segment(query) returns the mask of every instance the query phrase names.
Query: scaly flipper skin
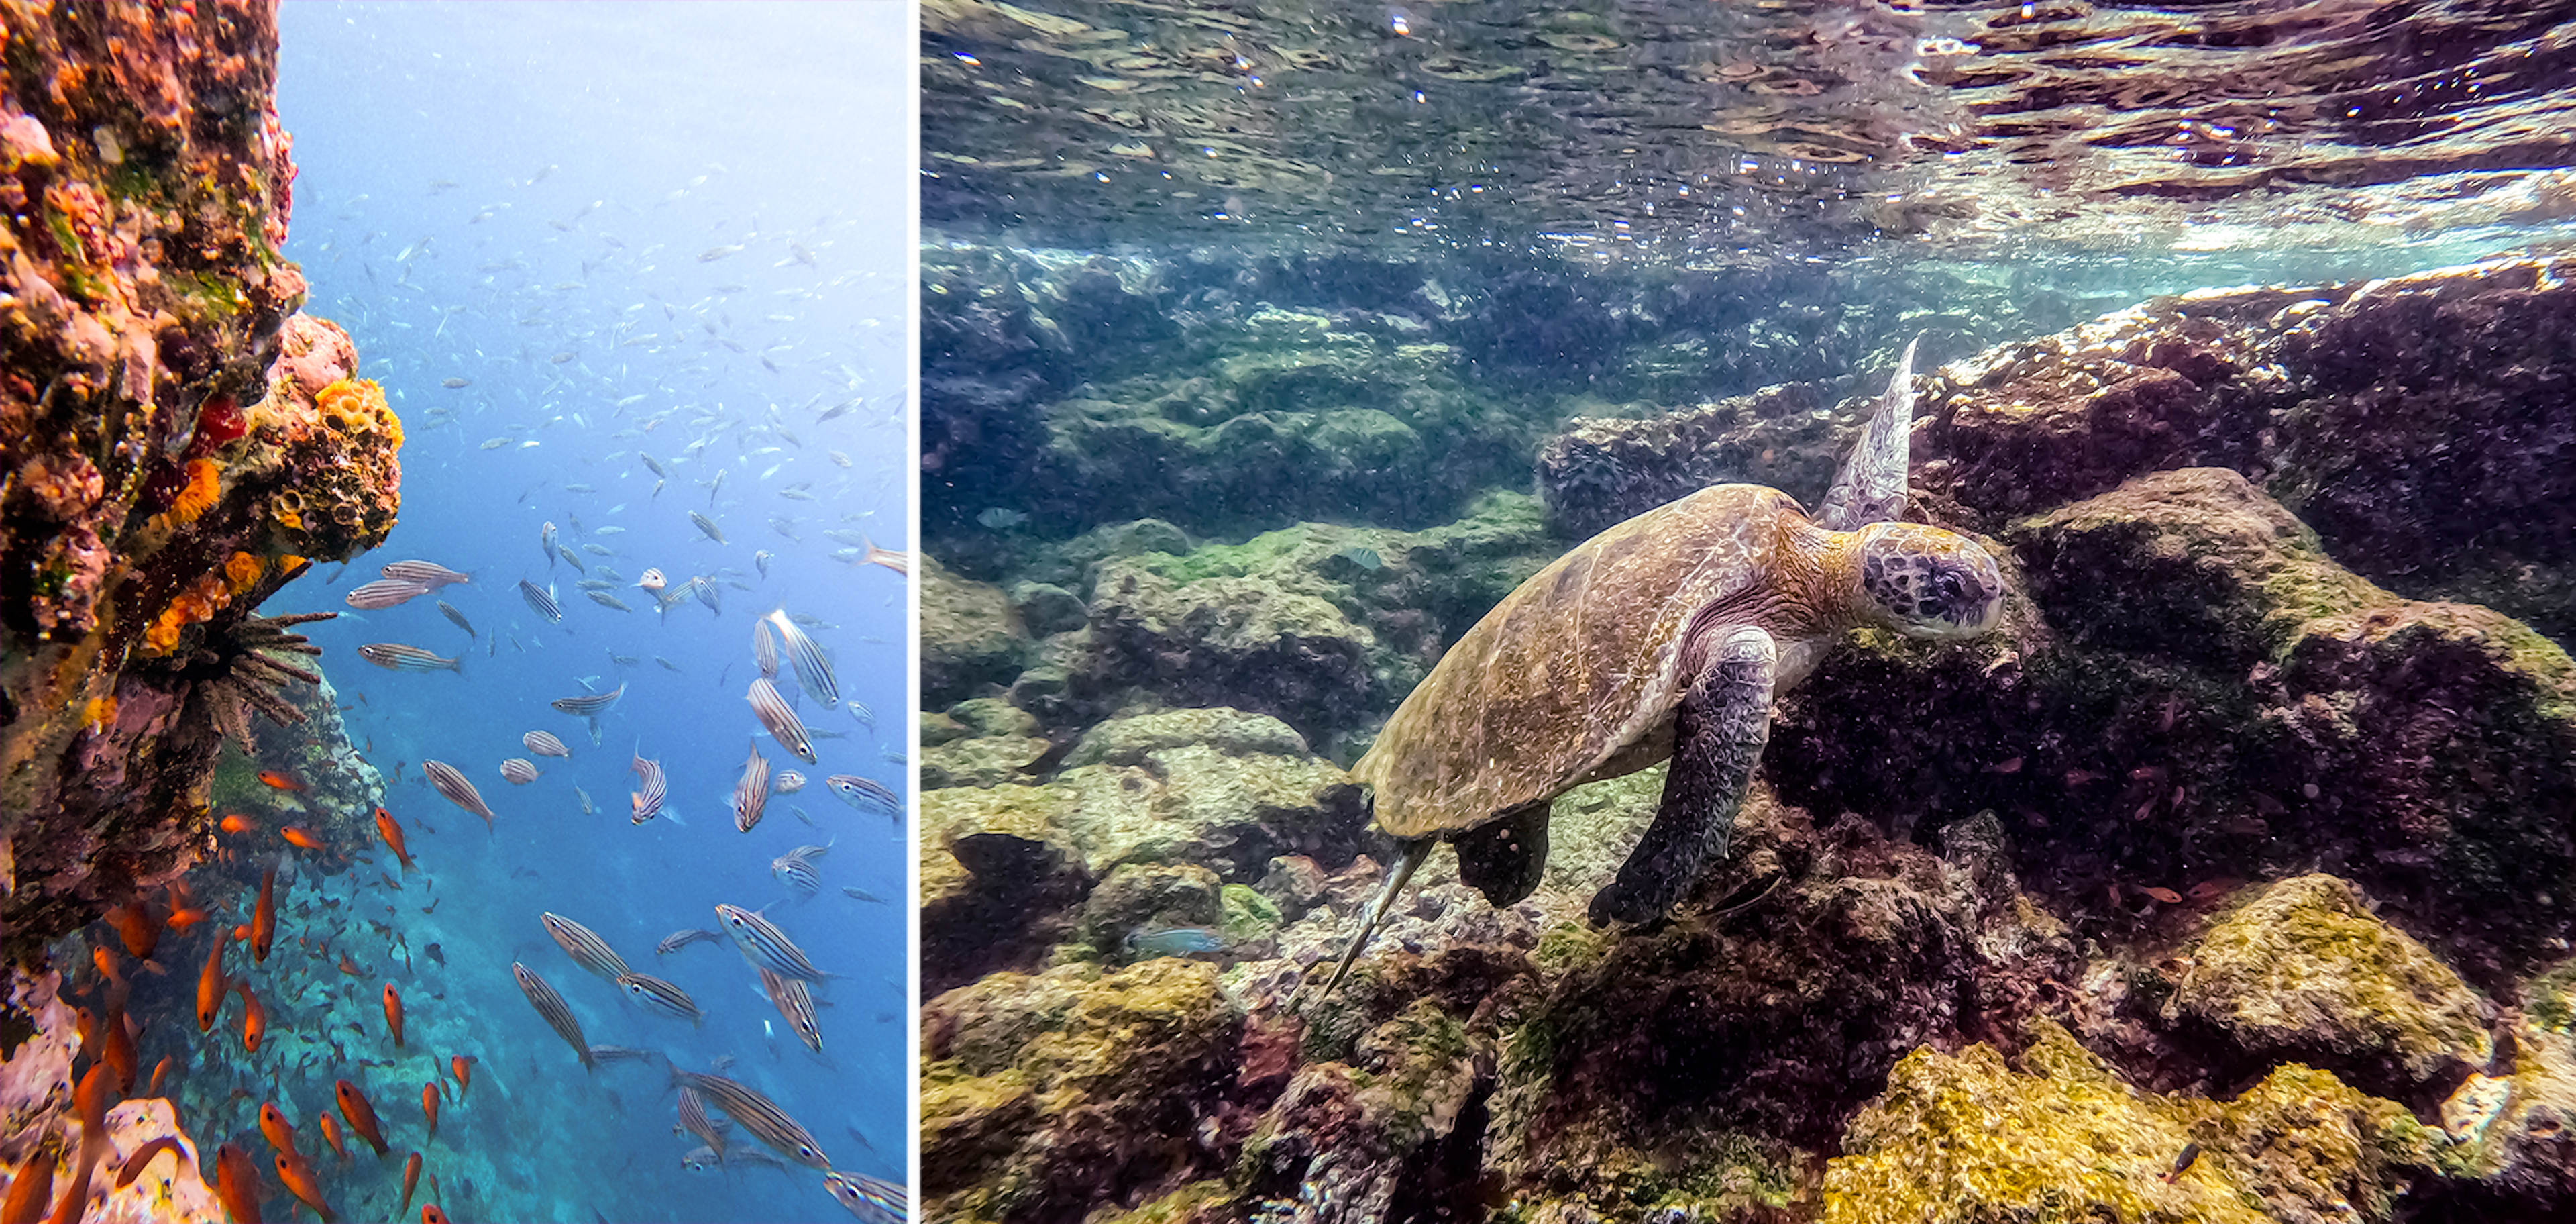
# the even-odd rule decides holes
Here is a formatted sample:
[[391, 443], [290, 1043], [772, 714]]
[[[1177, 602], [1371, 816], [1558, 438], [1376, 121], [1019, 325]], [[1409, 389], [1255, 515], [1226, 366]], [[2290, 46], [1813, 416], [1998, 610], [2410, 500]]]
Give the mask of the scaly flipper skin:
[[1852, 531], [1871, 523], [1899, 520], [1905, 510], [1914, 396], [1912, 368], [1918, 339], [1909, 343], [1880, 403], [1819, 506], [1814, 522], [1833, 531]]
[[[1401, 843], [1401, 857], [1367, 911], [1360, 928], [1317, 996], [1317, 1002], [1328, 999], [1367, 945], [1390, 903], [1403, 889], [1428, 856], [1437, 839], [1424, 838]], [[1296, 1006], [1292, 996], [1290, 1007]]]
[[1707, 865], [1724, 856], [1755, 765], [1767, 741], [1777, 659], [1775, 642], [1763, 629], [1749, 626], [1732, 630], [1716, 647], [1709, 665], [1688, 690], [1679, 708], [1674, 749], [1658, 814], [1611, 884], [1594, 895], [1587, 913], [1592, 925], [1647, 922], [1662, 916], [1692, 888]]
[[1524, 805], [1506, 812], [1494, 822], [1458, 836], [1455, 840], [1461, 879], [1479, 889], [1494, 907], [1507, 907], [1527, 898], [1541, 882], [1548, 846], [1549, 801]]

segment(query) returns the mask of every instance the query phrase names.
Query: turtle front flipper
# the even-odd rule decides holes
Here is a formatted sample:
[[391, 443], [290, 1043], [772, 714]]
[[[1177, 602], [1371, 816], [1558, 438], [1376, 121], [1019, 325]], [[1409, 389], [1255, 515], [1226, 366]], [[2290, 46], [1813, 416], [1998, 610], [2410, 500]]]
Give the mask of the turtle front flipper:
[[1687, 893], [1710, 863], [1723, 857], [1755, 765], [1767, 740], [1777, 658], [1775, 642], [1762, 628], [1747, 626], [1733, 629], [1714, 647], [1710, 663], [1686, 692], [1677, 715], [1674, 749], [1657, 815], [1611, 884], [1596, 892], [1587, 910], [1593, 925], [1646, 922], [1664, 914]]
[[1478, 888], [1496, 908], [1514, 905], [1534, 892], [1542, 877], [1548, 847], [1547, 836], [1552, 801], [1541, 801], [1506, 810], [1498, 819], [1454, 838], [1461, 879]]
[[1902, 517], [1906, 503], [1914, 397], [1912, 368], [1918, 339], [1909, 343], [1879, 404], [1819, 505], [1813, 521], [1834, 531], [1851, 531], [1874, 522], [1894, 521]]

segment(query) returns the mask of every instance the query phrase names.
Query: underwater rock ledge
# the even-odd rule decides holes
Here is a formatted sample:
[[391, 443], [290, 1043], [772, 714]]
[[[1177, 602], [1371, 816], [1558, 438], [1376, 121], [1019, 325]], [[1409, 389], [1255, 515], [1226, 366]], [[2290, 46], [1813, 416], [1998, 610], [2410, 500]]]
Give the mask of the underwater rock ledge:
[[313, 561], [344, 558], [384, 540], [399, 505], [401, 427], [376, 385], [355, 379], [356, 351], [337, 326], [295, 313], [306, 292], [301, 272], [280, 257], [292, 205], [291, 142], [276, 117], [274, 4], [231, 0], [182, 9], [135, 3], [10, 8], [0, 15], [11, 109], [0, 117], [0, 194], [12, 207], [0, 233], [0, 454], [10, 474], [0, 492], [0, 851], [0, 957], [21, 961], [110, 905], [176, 876], [212, 846], [208, 787], [222, 740], [247, 737], [249, 719], [282, 717], [295, 681], [262, 661], [276, 633], [253, 615], [260, 602]]

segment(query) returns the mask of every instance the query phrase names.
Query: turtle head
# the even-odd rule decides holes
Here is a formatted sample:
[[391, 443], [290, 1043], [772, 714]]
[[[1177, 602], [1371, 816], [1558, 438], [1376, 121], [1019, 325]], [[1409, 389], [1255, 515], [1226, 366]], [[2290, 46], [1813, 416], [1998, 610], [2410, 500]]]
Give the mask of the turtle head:
[[1860, 592], [1869, 618], [1908, 636], [1933, 639], [1960, 639], [1978, 636], [1998, 626], [2005, 587], [1997, 563], [1982, 545], [1967, 537], [1938, 527], [1900, 522], [1871, 523], [1859, 532]]

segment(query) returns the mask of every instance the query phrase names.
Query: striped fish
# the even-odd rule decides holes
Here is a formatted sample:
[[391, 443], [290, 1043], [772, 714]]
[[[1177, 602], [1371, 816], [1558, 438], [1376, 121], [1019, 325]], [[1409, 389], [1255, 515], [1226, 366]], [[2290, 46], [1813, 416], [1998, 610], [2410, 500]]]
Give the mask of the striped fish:
[[504, 779], [516, 785], [524, 785], [537, 779], [540, 774], [533, 762], [523, 758], [508, 758], [501, 763], [500, 771]]
[[787, 705], [771, 681], [764, 677], [752, 681], [748, 694], [748, 699], [758, 719], [782, 748], [810, 764], [818, 762], [808, 733], [794, 712]]
[[455, 583], [470, 583], [470, 576], [426, 560], [403, 560], [384, 565], [379, 572], [385, 579], [422, 584], [434, 588]]
[[693, 1025], [701, 1025], [704, 1013], [686, 992], [674, 984], [660, 978], [629, 971], [618, 977], [616, 983], [624, 994], [649, 1011], [672, 1018], [689, 1020]]
[[575, 1051], [586, 1071], [592, 1070], [595, 1064], [579, 1023], [559, 994], [536, 973], [520, 963], [513, 962], [512, 972], [520, 987], [536, 1010]]
[[834, 1198], [864, 1224], [907, 1224], [910, 1218], [908, 1192], [903, 1185], [864, 1175], [832, 1170], [825, 1175], [825, 1186]]
[[574, 789], [583, 815], [593, 815], [596, 811], [594, 802], [584, 789], [576, 785]]
[[621, 957], [590, 929], [575, 921], [550, 912], [543, 912], [540, 919], [550, 935], [579, 966], [604, 980], [614, 983], [631, 971]]
[[641, 777], [639, 789], [630, 794], [631, 822], [640, 825], [660, 814], [667, 799], [667, 781], [660, 763], [656, 760], [648, 760], [635, 755], [629, 769]]
[[469, 634], [470, 638], [479, 636], [470, 622], [457, 608], [440, 599], [436, 605], [443, 615], [453, 623]]
[[804, 692], [828, 710], [840, 704], [837, 684], [828, 659], [815, 641], [791, 620], [782, 608], [773, 611], [766, 619], [774, 630]]
[[362, 659], [389, 670], [419, 672], [444, 669], [454, 671], [461, 675], [461, 658], [445, 658], [421, 648], [403, 643], [364, 643], [356, 649]]
[[485, 819], [488, 827], [495, 815], [472, 784], [455, 768], [441, 761], [425, 759], [421, 762], [422, 771], [440, 793], [458, 806]]
[[848, 704], [854, 718], [858, 721], [873, 734], [876, 726], [875, 715], [869, 707], [853, 699]]
[[696, 1089], [711, 1103], [760, 1140], [784, 1156], [815, 1169], [828, 1171], [832, 1165], [813, 1137], [763, 1093], [721, 1076], [695, 1073], [674, 1069], [672, 1073], [675, 1084]]
[[861, 563], [878, 565], [892, 570], [900, 575], [909, 576], [910, 553], [906, 551], [890, 550], [874, 545], [872, 541], [866, 545], [866, 554]]
[[716, 523], [700, 512], [690, 511], [689, 517], [693, 524], [712, 540], [724, 545], [727, 541]]
[[598, 1044], [589, 1047], [589, 1053], [598, 1064], [618, 1061], [644, 1061], [663, 1056], [658, 1051], [616, 1045]]
[[542, 731], [532, 731], [522, 735], [523, 746], [536, 755], [569, 758], [569, 749], [559, 738], [550, 733]]
[[604, 590], [592, 590], [585, 593], [597, 604], [617, 610], [632, 612], [632, 608], [621, 600]]
[[810, 981], [830, 976], [816, 968], [802, 951], [779, 928], [757, 912], [720, 902], [716, 907], [721, 929], [731, 938], [748, 961], [757, 967], [766, 967], [783, 975]]
[[667, 586], [667, 579], [664, 573], [657, 568], [647, 568], [640, 577], [637, 587], [650, 592], [659, 592]]
[[736, 1148], [721, 1156], [708, 1146], [702, 1145], [691, 1150], [681, 1158], [682, 1167], [692, 1172], [706, 1172], [725, 1167], [728, 1161], [762, 1165], [785, 1172], [790, 1168], [787, 1162], [765, 1150], [754, 1148]]
[[792, 892], [809, 897], [820, 890], [819, 876], [813, 861], [828, 852], [829, 846], [808, 846], [799, 847], [773, 860], [773, 875]]
[[712, 1118], [707, 1114], [704, 1097], [696, 1089], [683, 1085], [678, 1090], [678, 1119], [680, 1127], [701, 1138], [719, 1163], [723, 1161], [728, 1145], [728, 1134], [732, 1124], [727, 1121]]
[[803, 980], [783, 976], [763, 967], [759, 972], [764, 991], [801, 1040], [816, 1053], [822, 1052], [817, 1016], [809, 988]]
[[617, 701], [622, 695], [625, 686], [622, 682], [617, 688], [607, 693], [557, 699], [550, 703], [557, 711], [578, 716], [591, 716]]
[[764, 756], [758, 753], [755, 743], [750, 749], [732, 798], [732, 808], [739, 831], [748, 833], [762, 820], [769, 791], [770, 767]]
[[893, 818], [898, 828], [901, 824], [902, 800], [893, 791], [869, 779], [853, 774], [835, 774], [826, 778], [825, 783], [828, 789], [852, 806], [861, 810], [879, 810]]
[[753, 644], [755, 659], [760, 675], [774, 680], [778, 676], [780, 662], [776, 640], [769, 627], [768, 619], [764, 618], [755, 621]]
[[715, 583], [703, 578], [693, 580], [692, 589], [695, 597], [712, 611], [721, 615], [721, 600], [719, 590]]
[[798, 771], [789, 770], [778, 773], [773, 780], [772, 789], [775, 794], [791, 794], [800, 791], [807, 783], [806, 777]]
[[551, 623], [561, 623], [562, 613], [553, 596], [523, 579], [518, 584], [519, 590], [528, 606], [538, 615]]
[[343, 600], [351, 607], [363, 610], [381, 610], [397, 606], [433, 589], [431, 585], [423, 583], [389, 579], [366, 583], [347, 592]]
[[656, 956], [666, 955], [700, 942], [724, 940], [725, 936], [721, 932], [698, 929], [683, 929], [667, 936], [655, 947]]

